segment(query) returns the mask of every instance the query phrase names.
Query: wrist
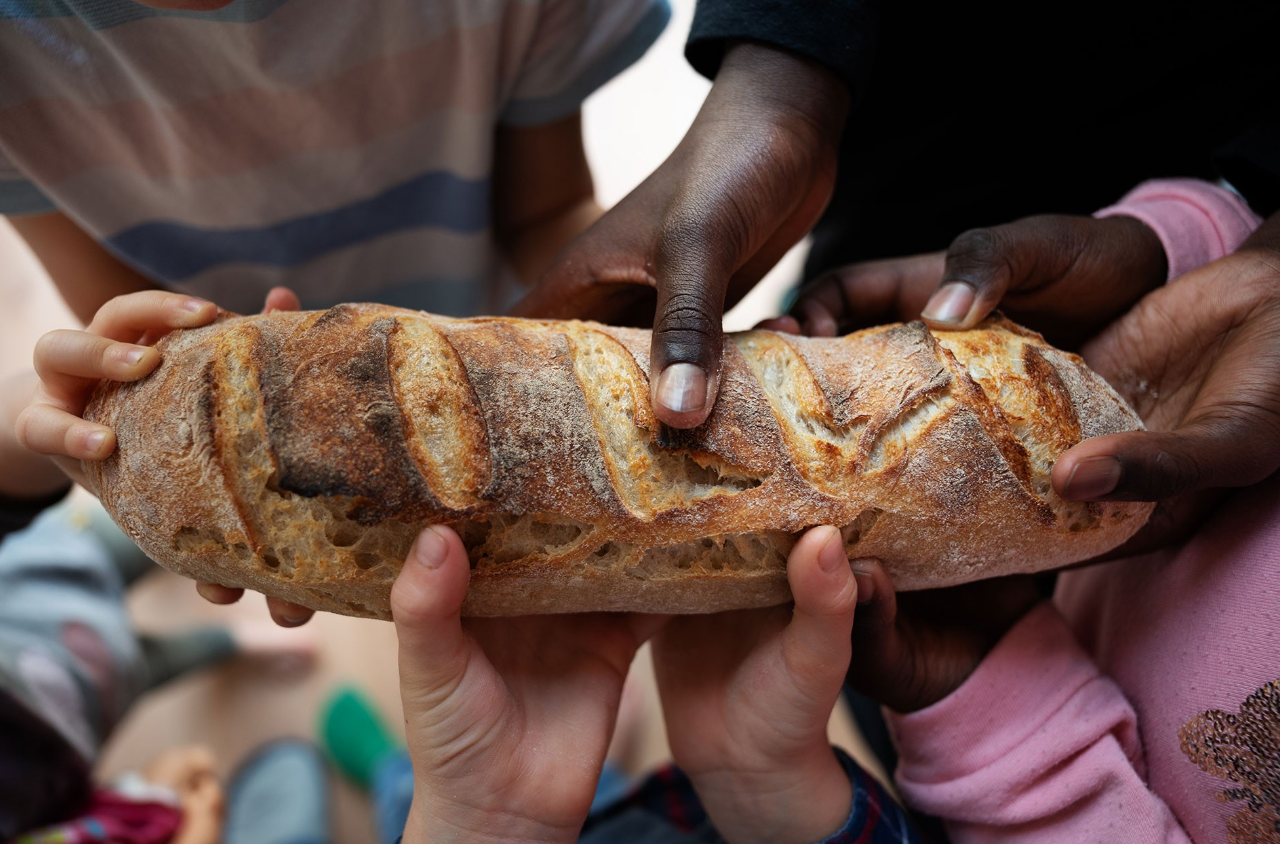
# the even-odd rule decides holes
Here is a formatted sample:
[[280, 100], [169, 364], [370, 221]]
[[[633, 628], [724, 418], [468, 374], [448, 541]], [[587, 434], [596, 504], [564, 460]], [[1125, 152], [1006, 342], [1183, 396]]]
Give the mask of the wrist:
[[1156, 238], [1165, 260], [1166, 275], [1162, 282], [1169, 281], [1232, 252], [1261, 222], [1244, 200], [1229, 190], [1197, 179], [1157, 179], [1142, 183], [1128, 193], [1116, 204], [1095, 213], [1095, 217], [1128, 217], [1142, 222]]
[[801, 764], [790, 764], [784, 769], [751, 771], [738, 769], [710, 771], [689, 775], [698, 796], [717, 830], [729, 844], [807, 844], [828, 838], [843, 827], [850, 814], [853, 798], [853, 788], [833, 749], [826, 745], [824, 740], [824, 746], [807, 755]]
[[727, 46], [713, 89], [730, 89], [732, 96], [748, 104], [753, 111], [795, 118], [813, 127], [824, 140], [835, 146], [843, 129], [851, 101], [849, 89], [841, 78], [817, 62], [784, 49], [748, 41], [739, 41]]
[[550, 826], [512, 812], [477, 809], [424, 797], [424, 784], [418, 782], [403, 836], [403, 844], [571, 844], [576, 841], [581, 824], [571, 829]]

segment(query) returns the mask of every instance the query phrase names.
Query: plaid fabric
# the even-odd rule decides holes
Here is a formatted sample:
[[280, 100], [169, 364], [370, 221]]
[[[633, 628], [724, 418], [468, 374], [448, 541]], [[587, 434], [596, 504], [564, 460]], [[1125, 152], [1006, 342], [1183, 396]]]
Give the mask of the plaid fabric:
[[[607, 841], [611, 844], [725, 844], [713, 827], [687, 776], [673, 765], [657, 770], [623, 797], [587, 818], [580, 839], [585, 844]], [[924, 844], [902, 809], [882, 787], [842, 750], [834, 749], [853, 787], [854, 797], [850, 814], [843, 827], [819, 844]]]
[[[590, 817], [583, 830], [583, 838], [591, 838], [594, 831], [608, 824], [611, 820], [625, 815], [634, 817], [638, 811], [652, 818], [654, 827], [665, 826], [673, 835], [665, 839], [718, 844], [723, 841], [715, 831], [687, 776], [673, 765], [657, 770], [622, 799]], [[835, 748], [838, 758], [853, 787], [854, 798], [849, 817], [843, 827], [821, 844], [921, 844], [922, 840], [912, 828], [904, 812], [876, 780], [869, 775], [844, 751]]]

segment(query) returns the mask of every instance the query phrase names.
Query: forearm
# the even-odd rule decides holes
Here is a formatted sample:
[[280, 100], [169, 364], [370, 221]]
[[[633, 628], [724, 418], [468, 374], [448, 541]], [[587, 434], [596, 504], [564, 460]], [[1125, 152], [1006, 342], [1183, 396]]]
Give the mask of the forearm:
[[68, 217], [58, 211], [47, 214], [11, 217], [9, 222], [42, 264], [69, 308], [86, 325], [102, 305], [114, 297], [157, 287], [155, 283], [124, 263], [109, 252]]
[[527, 286], [532, 286], [551, 265], [554, 259], [567, 244], [590, 227], [605, 212], [592, 195], [588, 196], [520, 230], [508, 233], [500, 242], [501, 248], [521, 282]]
[[583, 144], [580, 113], [547, 125], [527, 127], [500, 126], [495, 137], [494, 168], [494, 232], [498, 245], [523, 283], [531, 286], [551, 264], [556, 255], [572, 240], [592, 225], [604, 213], [595, 200], [594, 187]]
[[[1280, 212], [1276, 212], [1261, 223], [1240, 246], [1238, 250], [1257, 250], [1280, 254]], [[1280, 273], [1280, 266], [1276, 269]]]
[[1197, 179], [1157, 179], [1138, 185], [1117, 203], [1094, 213], [1096, 217], [1128, 216], [1144, 222], [1159, 238], [1167, 259], [1167, 279], [1172, 280], [1185, 273], [1225, 256], [1238, 248], [1259, 225], [1260, 220], [1243, 199], [1224, 188]]
[[907, 803], [943, 819], [954, 842], [1013, 842], [1033, 839], [1039, 844], [1096, 840], [1182, 844], [1191, 840], [1165, 803], [1145, 785], [1135, 713], [1114, 683], [1104, 676], [1077, 643], [1056, 609], [1046, 603], [1034, 610], [1015, 627], [961, 687], [949, 697], [917, 713], [889, 716], [901, 754], [897, 778]]

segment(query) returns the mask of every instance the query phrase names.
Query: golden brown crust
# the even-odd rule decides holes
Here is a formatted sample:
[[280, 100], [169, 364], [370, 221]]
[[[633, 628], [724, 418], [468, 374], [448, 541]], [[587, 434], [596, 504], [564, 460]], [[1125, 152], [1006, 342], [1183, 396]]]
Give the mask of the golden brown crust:
[[657, 426], [648, 403], [648, 332], [584, 323], [496, 319], [454, 320], [378, 305], [343, 305], [325, 312], [230, 318], [162, 340], [162, 366], [142, 383], [101, 385], [86, 415], [115, 429], [119, 448], [109, 461], [85, 465], [110, 513], [147, 553], [165, 566], [198, 579], [243, 586], [320, 609], [387, 619], [389, 588], [418, 530], [429, 522], [454, 524], [469, 547], [474, 570], [464, 612], [482, 615], [598, 610], [698, 613], [787, 601], [784, 561], [798, 530], [817, 524], [841, 525], [850, 554], [881, 557], [900, 589], [924, 588], [1067, 565], [1116, 547], [1147, 520], [1150, 504], [1061, 502], [1048, 485], [1054, 458], [1084, 437], [1141, 427], [1137, 416], [1080, 359], [1050, 347], [1037, 335], [998, 317], [972, 331], [934, 334], [918, 323], [882, 327], [831, 340], [752, 331], [727, 338], [719, 401], [708, 423], [690, 432]]

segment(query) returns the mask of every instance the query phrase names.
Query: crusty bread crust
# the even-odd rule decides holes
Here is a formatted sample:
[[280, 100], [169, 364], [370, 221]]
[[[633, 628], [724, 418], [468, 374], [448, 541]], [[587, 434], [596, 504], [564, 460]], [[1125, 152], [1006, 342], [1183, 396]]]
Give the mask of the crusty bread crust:
[[881, 558], [899, 589], [917, 589], [1064, 566], [1108, 551], [1135, 533], [1151, 512], [1148, 503], [1065, 503], [1049, 487], [1053, 460], [1083, 438], [1142, 427], [1132, 409], [1077, 357], [1049, 347], [1041, 337], [997, 316], [973, 331], [932, 333], [919, 322], [871, 329], [837, 339], [809, 339], [758, 330], [727, 337], [720, 396], [709, 422], [690, 432], [657, 425], [649, 404], [649, 332], [586, 323], [493, 319], [455, 320], [383, 306], [345, 305], [326, 311], [232, 317], [161, 340], [162, 366], [140, 383], [102, 383], [85, 416], [115, 429], [119, 447], [109, 460], [84, 466], [112, 517], [157, 563], [194, 578], [252, 589], [318, 609], [389, 619], [389, 589], [418, 530], [435, 522], [455, 525], [469, 546], [473, 569], [464, 613], [486, 615], [605, 610], [694, 613], [786, 602], [785, 558], [798, 531], [816, 524], [841, 525], [849, 554]]

